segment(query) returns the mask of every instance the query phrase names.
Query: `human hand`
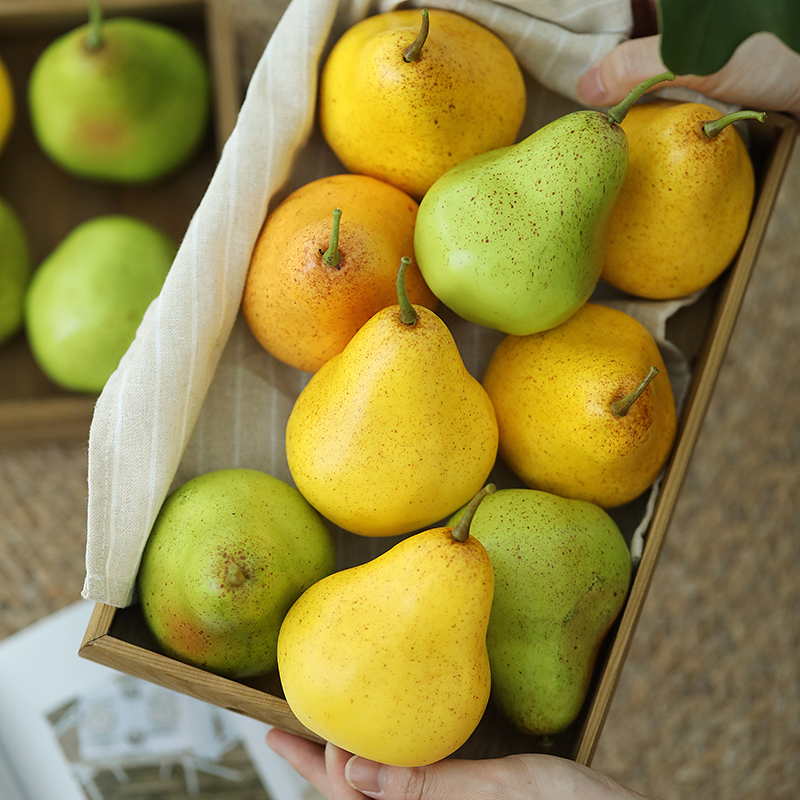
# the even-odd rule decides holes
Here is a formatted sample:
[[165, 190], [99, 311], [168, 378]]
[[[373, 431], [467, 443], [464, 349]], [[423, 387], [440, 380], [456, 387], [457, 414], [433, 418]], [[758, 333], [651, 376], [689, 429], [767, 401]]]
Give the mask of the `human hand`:
[[[668, 85], [681, 86], [696, 90], [708, 98], [744, 107], [786, 112], [800, 118], [800, 55], [772, 34], [758, 32], [745, 40], [722, 69], [708, 76], [680, 75]], [[627, 40], [616, 47], [579, 79], [576, 88], [578, 97], [585, 105], [604, 107], [617, 103], [642, 81], [666, 70], [659, 54], [660, 37], [656, 34]]]
[[589, 768], [559, 757], [535, 754], [514, 755], [499, 759], [475, 760], [447, 759], [425, 767], [403, 768], [379, 764], [353, 755], [329, 743], [325, 747], [277, 729], [271, 729], [267, 736], [267, 744], [329, 800], [362, 800], [366, 797], [378, 800], [527, 800], [634, 800], [647, 800], [643, 795], [622, 786]]

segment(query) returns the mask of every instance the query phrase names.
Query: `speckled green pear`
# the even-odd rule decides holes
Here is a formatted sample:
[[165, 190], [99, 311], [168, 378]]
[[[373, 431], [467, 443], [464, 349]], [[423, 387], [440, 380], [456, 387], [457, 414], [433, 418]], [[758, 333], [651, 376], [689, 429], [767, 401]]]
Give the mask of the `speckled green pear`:
[[[630, 551], [616, 524], [604, 510], [586, 501], [572, 500], [532, 489], [503, 489], [485, 498], [477, 509], [470, 530], [488, 551], [495, 572], [495, 590], [487, 636], [492, 679], [492, 698], [511, 723], [522, 732], [539, 736], [562, 732], [575, 720], [585, 701], [600, 646], [626, 601], [631, 575]], [[457, 521], [460, 511], [447, 524]]]
[[148, 539], [139, 570], [138, 586], [144, 617], [164, 652], [176, 659], [224, 676], [243, 677], [267, 673], [277, 666], [277, 636], [285, 614], [301, 593], [333, 570], [335, 559], [334, 544], [325, 522], [296, 489], [275, 477], [253, 469], [224, 469], [197, 476], [182, 485], [165, 500]]
[[553, 328], [571, 316], [591, 296], [601, 273], [613, 205], [623, 183], [629, 160], [628, 141], [620, 123], [630, 105], [651, 85], [665, 78], [662, 74], [643, 83], [607, 114], [591, 110], [577, 111], [554, 120], [516, 144], [470, 158], [444, 173], [425, 194], [418, 212], [414, 243], [416, 260], [428, 286], [445, 305], [469, 321], [510, 334], [525, 335]]

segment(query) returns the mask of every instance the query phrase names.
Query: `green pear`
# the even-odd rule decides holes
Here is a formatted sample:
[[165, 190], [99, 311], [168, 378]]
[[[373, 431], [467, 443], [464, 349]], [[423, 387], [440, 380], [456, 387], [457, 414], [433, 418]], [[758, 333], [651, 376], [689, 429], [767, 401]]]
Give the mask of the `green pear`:
[[[617, 525], [605, 511], [590, 502], [568, 499], [533, 489], [503, 489], [485, 498], [475, 513], [470, 530], [490, 554], [495, 576], [495, 590], [487, 636], [492, 679], [492, 699], [515, 727], [527, 734], [550, 735], [563, 731], [575, 720], [586, 698], [600, 646], [625, 602], [631, 578], [631, 555]], [[448, 523], [455, 524], [462, 513], [458, 512]]]
[[85, 178], [126, 183], [138, 183], [154, 180], [176, 169], [195, 152], [207, 131], [210, 117], [210, 78], [207, 64], [193, 43], [178, 31], [153, 21], [122, 17], [101, 21], [98, 3], [94, 0], [90, 22], [59, 37], [44, 50], [33, 67], [28, 88], [31, 121], [36, 139], [47, 154], [67, 171]]
[[31, 351], [40, 368], [53, 382], [69, 390], [96, 393], [100, 391], [130, 345], [149, 304], [159, 293], [177, 250], [173, 241], [159, 229], [143, 221], [123, 215], [109, 215], [94, 218], [73, 229], [40, 265], [30, 282], [25, 301], [25, 324]]
[[6, 341], [22, 326], [24, 309], [24, 297], [31, 273], [31, 258], [27, 234], [17, 213], [6, 201], [0, 198], [0, 344]]
[[280, 626], [291, 605], [307, 588], [333, 571], [335, 560], [334, 542], [322, 518], [293, 487], [273, 476], [251, 469], [223, 469], [194, 477], [170, 494], [163, 504], [144, 549], [137, 580], [143, 614], [153, 634], [165, 653], [176, 659], [227, 677], [248, 677], [273, 671], [277, 665], [277, 643]]
[[525, 335], [555, 327], [574, 313], [591, 296], [601, 273], [613, 204], [622, 186], [628, 163], [628, 143], [620, 122], [632, 103], [650, 86], [672, 74], [667, 73], [644, 82], [608, 114], [586, 109], [558, 118], [516, 144], [496, 149], [461, 162], [438, 179], [423, 197], [416, 222], [414, 245], [418, 265], [429, 287], [446, 306], [469, 321], [510, 334]]

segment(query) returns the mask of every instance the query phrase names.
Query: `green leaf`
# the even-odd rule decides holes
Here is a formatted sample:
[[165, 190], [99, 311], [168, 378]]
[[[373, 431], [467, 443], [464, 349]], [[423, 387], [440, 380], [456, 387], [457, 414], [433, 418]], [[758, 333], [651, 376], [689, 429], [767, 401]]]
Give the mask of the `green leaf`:
[[745, 39], [756, 32], [771, 32], [793, 50], [800, 52], [800, 0], [658, 0], [659, 28], [662, 36], [661, 57], [668, 69], [678, 74], [708, 75], [722, 68]]

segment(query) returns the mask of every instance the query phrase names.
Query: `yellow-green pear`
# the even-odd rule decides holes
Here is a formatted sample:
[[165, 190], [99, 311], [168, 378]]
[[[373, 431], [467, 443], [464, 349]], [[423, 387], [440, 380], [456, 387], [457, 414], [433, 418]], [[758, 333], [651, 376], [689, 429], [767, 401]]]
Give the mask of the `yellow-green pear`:
[[246, 677], [273, 671], [277, 664], [277, 641], [279, 629], [287, 610], [303, 591], [334, 569], [335, 557], [333, 541], [324, 522], [295, 489], [272, 475], [249, 469], [223, 469], [197, 476], [176, 489], [164, 502], [146, 544], [138, 575], [138, 588], [145, 620], [164, 652], [174, 658], [212, 672], [231, 677]]
[[476, 494], [458, 526], [431, 529], [408, 537], [382, 555], [362, 565], [338, 572], [314, 584], [297, 600], [284, 619], [278, 642], [278, 669], [287, 702], [297, 718], [311, 730], [331, 742], [362, 757], [399, 766], [421, 766], [449, 756], [469, 738], [483, 715], [489, 698], [491, 678], [486, 646], [486, 633], [493, 596], [493, 568], [485, 549], [468, 531], [475, 508], [495, 489], [491, 484]]
[[432, 310], [409, 303], [403, 287], [404, 272], [411, 259], [403, 258], [398, 277], [398, 305], [388, 306], [370, 318], [342, 350], [317, 371], [296, 400], [286, 427], [286, 455], [293, 480], [306, 499], [330, 521], [348, 531], [366, 536], [385, 536], [409, 533], [438, 522], [469, 501], [485, 482], [495, 462], [498, 434], [494, 408], [480, 383], [467, 371], [448, 327]]
[[[585, 702], [600, 646], [626, 600], [631, 574], [631, 555], [617, 525], [605, 511], [593, 504], [530, 489], [504, 489], [486, 498], [476, 510], [470, 530], [488, 551], [495, 573], [495, 589], [487, 639], [492, 678], [492, 699], [516, 728], [527, 734], [546, 735], [560, 733], [574, 721]], [[452, 526], [461, 516], [460, 511], [449, 521]]]
[[56, 384], [71, 391], [99, 393], [132, 342], [148, 306], [160, 292], [177, 250], [175, 242], [160, 229], [142, 220], [125, 215], [110, 214], [92, 218], [78, 225], [49, 254], [34, 273], [25, 297], [25, 326], [32, 353], [41, 370]]
[[126, 183], [139, 183], [155, 180], [180, 167], [198, 148], [207, 132], [211, 109], [210, 74], [204, 58], [191, 40], [175, 29], [151, 20], [128, 17], [101, 20], [100, 0], [89, 0], [90, 22], [66, 33], [50, 43], [34, 64], [28, 87], [28, 101], [33, 132], [43, 151], [64, 169], [83, 178]]

